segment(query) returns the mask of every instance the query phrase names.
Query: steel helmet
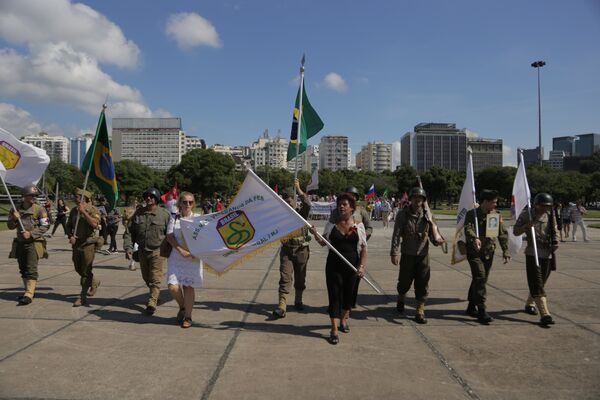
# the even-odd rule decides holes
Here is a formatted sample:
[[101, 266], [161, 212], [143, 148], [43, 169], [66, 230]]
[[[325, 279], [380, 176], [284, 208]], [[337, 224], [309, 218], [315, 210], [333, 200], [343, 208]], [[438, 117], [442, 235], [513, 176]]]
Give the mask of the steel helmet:
[[360, 197], [359, 193], [356, 187], [352, 186], [347, 188], [346, 188], [345, 192], [353, 194], [356, 198]]
[[157, 188], [152, 187], [150, 188], [149, 188], [143, 193], [143, 197], [144, 199], [149, 195], [155, 198], [157, 202], [160, 202], [160, 197], [161, 197], [160, 193]]
[[40, 192], [36, 185], [28, 185], [24, 187], [22, 191], [22, 196], [32, 195], [37, 196], [41, 193]]
[[534, 200], [534, 204], [537, 205], [548, 206], [552, 206], [553, 204], [553, 199], [551, 195], [547, 193], [539, 193], [535, 196]]
[[420, 196], [424, 198], [425, 199], [427, 199], [427, 196], [425, 190], [419, 187], [414, 187], [410, 190], [409, 194], [409, 198], [410, 198], [414, 196]]

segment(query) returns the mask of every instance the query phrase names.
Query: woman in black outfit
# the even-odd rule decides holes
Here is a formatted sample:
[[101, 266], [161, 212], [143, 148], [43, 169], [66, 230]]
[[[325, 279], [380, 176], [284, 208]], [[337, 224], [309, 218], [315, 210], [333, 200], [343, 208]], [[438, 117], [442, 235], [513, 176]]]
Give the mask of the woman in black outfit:
[[56, 230], [57, 230], [59, 224], [62, 225], [64, 233], [66, 234], [66, 221], [68, 213], [70, 209], [65, 205], [64, 199], [60, 198], [57, 203], [57, 214], [56, 219], [54, 222], [54, 226], [52, 232], [52, 236], [54, 235]]
[[[340, 218], [336, 224], [328, 222], [324, 230], [323, 237], [327, 239], [335, 249], [347, 259], [358, 271], [353, 270], [334, 252], [330, 249], [326, 263], [326, 280], [329, 302], [328, 311], [331, 321], [330, 343], [335, 344], [339, 343], [338, 326], [345, 333], [349, 333], [348, 318], [354, 299], [354, 288], [356, 280], [364, 277], [367, 253], [366, 232], [363, 223], [356, 224], [353, 215], [356, 208], [356, 200], [352, 194], [344, 193], [337, 197], [337, 206]], [[316, 238], [318, 243], [324, 246], [325, 242], [317, 235], [314, 226], [312, 231]]]

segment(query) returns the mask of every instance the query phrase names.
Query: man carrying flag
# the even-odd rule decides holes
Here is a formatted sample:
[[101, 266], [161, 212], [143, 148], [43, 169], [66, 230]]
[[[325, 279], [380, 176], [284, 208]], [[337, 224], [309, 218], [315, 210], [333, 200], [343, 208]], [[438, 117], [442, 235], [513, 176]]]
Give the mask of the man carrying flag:
[[174, 219], [178, 213], [177, 204], [177, 199], [178, 195], [177, 186], [176, 182], [167, 193], [161, 195], [161, 199], [165, 206], [165, 207], [169, 212]]

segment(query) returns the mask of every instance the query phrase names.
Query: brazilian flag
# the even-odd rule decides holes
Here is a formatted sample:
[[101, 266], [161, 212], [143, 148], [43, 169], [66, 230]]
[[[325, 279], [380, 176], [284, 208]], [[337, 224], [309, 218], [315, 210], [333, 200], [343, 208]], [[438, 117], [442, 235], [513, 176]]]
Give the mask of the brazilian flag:
[[103, 109], [100, 115], [96, 133], [92, 144], [87, 152], [83, 162], [82, 170], [85, 175], [89, 171], [89, 176], [97, 185], [108, 202], [108, 211], [112, 210], [116, 205], [118, 195], [118, 190], [115, 171], [107, 129], [105, 114]]
[[[315, 136], [325, 125], [311, 105], [305, 91], [304, 85], [300, 85], [303, 87], [299, 88], [295, 103], [295, 107], [293, 113], [293, 121], [291, 131], [291, 137], [287, 154], [287, 161], [291, 160], [306, 150], [308, 138]], [[300, 90], [302, 90], [302, 110], [300, 132], [300, 139], [298, 143], [298, 126], [300, 110]], [[297, 152], [296, 146], [299, 142], [299, 148]]]

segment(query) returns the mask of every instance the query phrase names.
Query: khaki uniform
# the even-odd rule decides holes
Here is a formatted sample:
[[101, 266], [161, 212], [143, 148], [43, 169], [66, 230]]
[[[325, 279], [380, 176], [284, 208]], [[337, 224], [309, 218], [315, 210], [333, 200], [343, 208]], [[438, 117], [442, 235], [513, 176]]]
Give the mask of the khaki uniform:
[[46, 241], [43, 236], [49, 228], [49, 220], [45, 208], [35, 203], [26, 209], [24, 203], [22, 202], [17, 206], [17, 210], [21, 216], [21, 220], [24, 230], [31, 233], [31, 238], [27, 239], [23, 239], [21, 227], [16, 219], [9, 218], [7, 222], [7, 227], [12, 230], [17, 228], [17, 235], [13, 242], [13, 246], [9, 258], [17, 258], [20, 273], [26, 290], [25, 295], [31, 299], [34, 296], [35, 286], [38, 279], [38, 262], [40, 258], [47, 258], [46, 245]]
[[[82, 215], [77, 223], [77, 219], [79, 212], [78, 207], [73, 207], [69, 214], [67, 221], [67, 234], [69, 238], [75, 235], [76, 241], [72, 248], [72, 259], [75, 270], [80, 276], [81, 294], [81, 299], [85, 301], [89, 289], [96, 284], [92, 270], [96, 247], [100, 238], [98, 232], [98, 228], [93, 228]], [[100, 213], [97, 208], [90, 203], [85, 203], [85, 211], [99, 224], [101, 217]], [[77, 224], [77, 232], [74, 231]]]
[[[487, 216], [479, 207], [468, 211], [465, 217], [464, 231], [466, 240], [467, 254], [467, 259], [471, 268], [472, 278], [468, 296], [469, 302], [478, 306], [485, 308], [486, 294], [486, 286], [493, 260], [496, 244], [495, 238], [489, 238], [485, 236], [486, 232]], [[509, 257], [508, 250], [508, 235], [501, 217], [499, 218], [499, 226], [498, 241], [502, 249], [504, 257]], [[481, 240], [481, 249], [477, 251], [475, 245], [475, 238]], [[477, 237], [475, 225], [475, 214], [477, 217], [479, 236]]]
[[156, 307], [159, 295], [164, 266], [164, 258], [160, 256], [160, 245], [165, 238], [167, 233], [167, 226], [171, 215], [164, 209], [158, 206], [151, 213], [146, 206], [138, 209], [129, 220], [127, 228], [123, 236], [124, 242], [124, 248], [126, 252], [132, 252], [134, 242], [138, 244], [138, 251], [142, 276], [146, 284], [150, 290], [150, 296], [148, 302], [148, 306]]
[[415, 212], [410, 205], [399, 211], [395, 221], [390, 253], [391, 256], [397, 256], [401, 254], [397, 288], [400, 301], [403, 299], [414, 281], [415, 296], [418, 303], [423, 303], [427, 300], [428, 292], [428, 285], [430, 278], [430, 268], [428, 254], [429, 241], [434, 241], [433, 234], [430, 221], [424, 211]]

